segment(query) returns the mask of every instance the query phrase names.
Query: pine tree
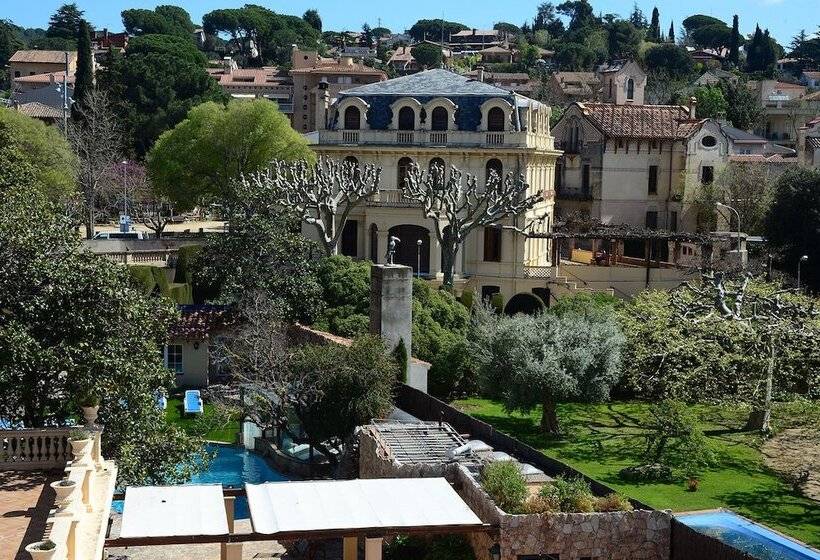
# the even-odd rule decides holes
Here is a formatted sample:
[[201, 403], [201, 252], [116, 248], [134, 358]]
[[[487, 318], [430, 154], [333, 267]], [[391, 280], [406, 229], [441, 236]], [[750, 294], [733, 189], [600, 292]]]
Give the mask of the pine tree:
[[630, 16], [629, 21], [638, 29], [647, 29], [647, 22], [646, 18], [637, 3], [633, 3], [633, 10]]
[[675, 35], [674, 22], [671, 22], [670, 25], [668, 37], [667, 39], [669, 43], [675, 43], [676, 39]]
[[75, 105], [72, 109], [72, 115], [76, 120], [79, 116], [79, 110], [84, 103], [88, 94], [93, 88], [93, 66], [90, 33], [90, 29], [88, 23], [81, 19], [77, 36], [77, 67], [75, 75], [75, 83], [73, 97], [75, 101]]
[[660, 26], [659, 19], [659, 11], [657, 7], [654, 7], [652, 12], [651, 21], [648, 34], [649, 39], [655, 42], [660, 42], [661, 38]]
[[762, 60], [763, 35], [759, 25], [756, 25], [756, 29], [747, 49], [747, 57], [746, 68], [747, 72], [756, 72], [761, 71], [763, 67]]
[[739, 23], [738, 15], [734, 15], [732, 31], [730, 39], [730, 44], [729, 61], [736, 66], [739, 64], [739, 48], [740, 44]]
[[791, 52], [799, 51], [804, 44], [808, 39], [805, 29], [801, 29], [798, 34], [792, 40], [790, 44]]

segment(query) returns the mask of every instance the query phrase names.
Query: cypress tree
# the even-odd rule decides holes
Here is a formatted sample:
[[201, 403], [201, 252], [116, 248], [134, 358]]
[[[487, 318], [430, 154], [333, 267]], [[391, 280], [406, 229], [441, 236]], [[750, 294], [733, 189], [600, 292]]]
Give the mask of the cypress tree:
[[774, 47], [774, 42], [771, 38], [768, 28], [763, 33], [763, 39], [761, 51], [761, 59], [762, 71], [770, 75], [772, 75], [777, 62], [777, 54]]
[[656, 42], [660, 42], [661, 34], [660, 30], [659, 15], [659, 11], [657, 7], [654, 7], [652, 12], [651, 21], [648, 34], [650, 40]]
[[73, 107], [79, 108], [85, 103], [85, 99], [88, 94], [93, 88], [93, 66], [89, 25], [85, 20], [81, 20], [79, 27], [77, 39], [77, 66], [73, 97], [76, 103], [72, 107], [72, 115], [75, 119], [79, 118], [79, 111]]
[[740, 44], [739, 23], [738, 15], [734, 15], [730, 43], [729, 61], [736, 66], [739, 64], [739, 48]]
[[748, 72], [756, 72], [761, 71], [763, 67], [762, 60], [763, 35], [759, 25], [756, 25], [755, 32], [749, 45], [747, 51], [747, 57], [746, 68]]
[[673, 20], [670, 24], [669, 32], [668, 37], [668, 42], [672, 43], [674, 44], [676, 40], [675, 35], [674, 23]]

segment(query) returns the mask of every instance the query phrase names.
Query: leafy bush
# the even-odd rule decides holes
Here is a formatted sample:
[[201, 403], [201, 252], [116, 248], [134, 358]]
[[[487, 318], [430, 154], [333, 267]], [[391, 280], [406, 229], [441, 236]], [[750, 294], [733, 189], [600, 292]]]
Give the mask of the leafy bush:
[[532, 514], [541, 514], [556, 513], [560, 512], [560, 505], [555, 495], [544, 495], [540, 494], [529, 497], [524, 504], [523, 513]]
[[682, 470], [686, 476], [696, 476], [701, 469], [709, 465], [715, 459], [705, 437], [699, 427], [695, 416], [682, 402], [667, 400], [650, 407], [650, 418], [644, 427], [648, 430], [644, 455], [648, 463], [657, 463]]
[[595, 511], [596, 500], [595, 496], [591, 492], [589, 483], [581, 477], [573, 477], [569, 478], [559, 475], [552, 484], [544, 485], [539, 492], [539, 496], [558, 504], [560, 511], [568, 513], [583, 513]]
[[440, 535], [427, 538], [415, 536], [398, 536], [384, 546], [384, 560], [475, 560], [475, 556], [472, 548], [464, 535]]
[[498, 507], [507, 513], [514, 514], [522, 512], [524, 508], [524, 503], [528, 493], [526, 482], [516, 463], [511, 461], [499, 461], [488, 464], [483, 470], [481, 485], [490, 496]]
[[178, 248], [174, 282], [179, 283], [191, 283], [193, 280], [193, 272], [192, 265], [195, 261], [202, 251], [202, 246], [198, 245], [191, 245]]
[[670, 481], [672, 478], [672, 470], [669, 466], [653, 463], [623, 468], [619, 472], [619, 476], [626, 481], [635, 482], [652, 482], [656, 481], [661, 482]]
[[604, 497], [599, 497], [596, 499], [595, 510], [599, 512], [630, 511], [634, 509], [631, 503], [625, 496], [615, 493], [611, 493]]
[[57, 544], [50, 540], [46, 540], [38, 543], [34, 546], [32, 548], [39, 551], [45, 551], [54, 550]]

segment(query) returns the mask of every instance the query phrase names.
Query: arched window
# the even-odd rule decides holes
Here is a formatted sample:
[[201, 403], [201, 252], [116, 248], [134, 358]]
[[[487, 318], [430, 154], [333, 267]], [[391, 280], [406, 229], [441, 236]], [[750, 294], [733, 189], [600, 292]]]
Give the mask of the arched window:
[[431, 170], [435, 168], [440, 168], [438, 169], [446, 170], [446, 165], [445, 161], [441, 158], [436, 157], [436, 158], [431, 159], [429, 163], [429, 169]]
[[360, 172], [359, 169], [359, 163], [357, 158], [353, 156], [346, 156], [344, 160], [345, 167], [353, 169], [353, 179], [358, 180]]
[[399, 112], [398, 121], [398, 129], [406, 131], [415, 129], [415, 111], [410, 107], [402, 107]]
[[405, 180], [408, 175], [410, 168], [413, 163], [412, 159], [408, 157], [403, 157], [398, 161], [397, 172], [397, 183], [396, 188], [400, 189], [404, 186]]
[[493, 107], [488, 111], [487, 118], [487, 123], [488, 131], [494, 132], [505, 131], [505, 123], [506, 117], [504, 111], [498, 107]]
[[496, 177], [495, 181], [503, 181], [503, 164], [498, 158], [494, 158], [487, 161], [485, 168], [486, 174], [486, 183], [489, 184], [494, 173]]
[[446, 108], [440, 106], [434, 108], [432, 112], [431, 125], [431, 129], [434, 131], [444, 131], [448, 130], [448, 126], [449, 114]]
[[436, 157], [431, 159], [429, 163], [428, 171], [430, 175], [435, 181], [435, 187], [442, 190], [446, 179], [447, 168], [445, 161], [441, 158]]
[[627, 80], [627, 99], [632, 100], [634, 99], [634, 80], [631, 78]]
[[345, 164], [354, 166], [358, 166], [358, 160], [356, 157], [352, 156], [348, 156], [344, 158], [344, 160]]
[[359, 130], [361, 126], [361, 113], [359, 108], [354, 106], [350, 106], [345, 110], [344, 117], [344, 128], [347, 130]]

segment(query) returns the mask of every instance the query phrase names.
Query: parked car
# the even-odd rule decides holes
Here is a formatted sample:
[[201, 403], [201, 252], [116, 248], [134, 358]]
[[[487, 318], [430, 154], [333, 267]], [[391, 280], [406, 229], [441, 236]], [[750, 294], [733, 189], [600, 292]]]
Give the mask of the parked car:
[[124, 232], [115, 231], [111, 232], [100, 232], [95, 235], [93, 239], [102, 239], [113, 240], [117, 239], [134, 240], [144, 240], [149, 238], [149, 234], [147, 232], [135, 231]]

